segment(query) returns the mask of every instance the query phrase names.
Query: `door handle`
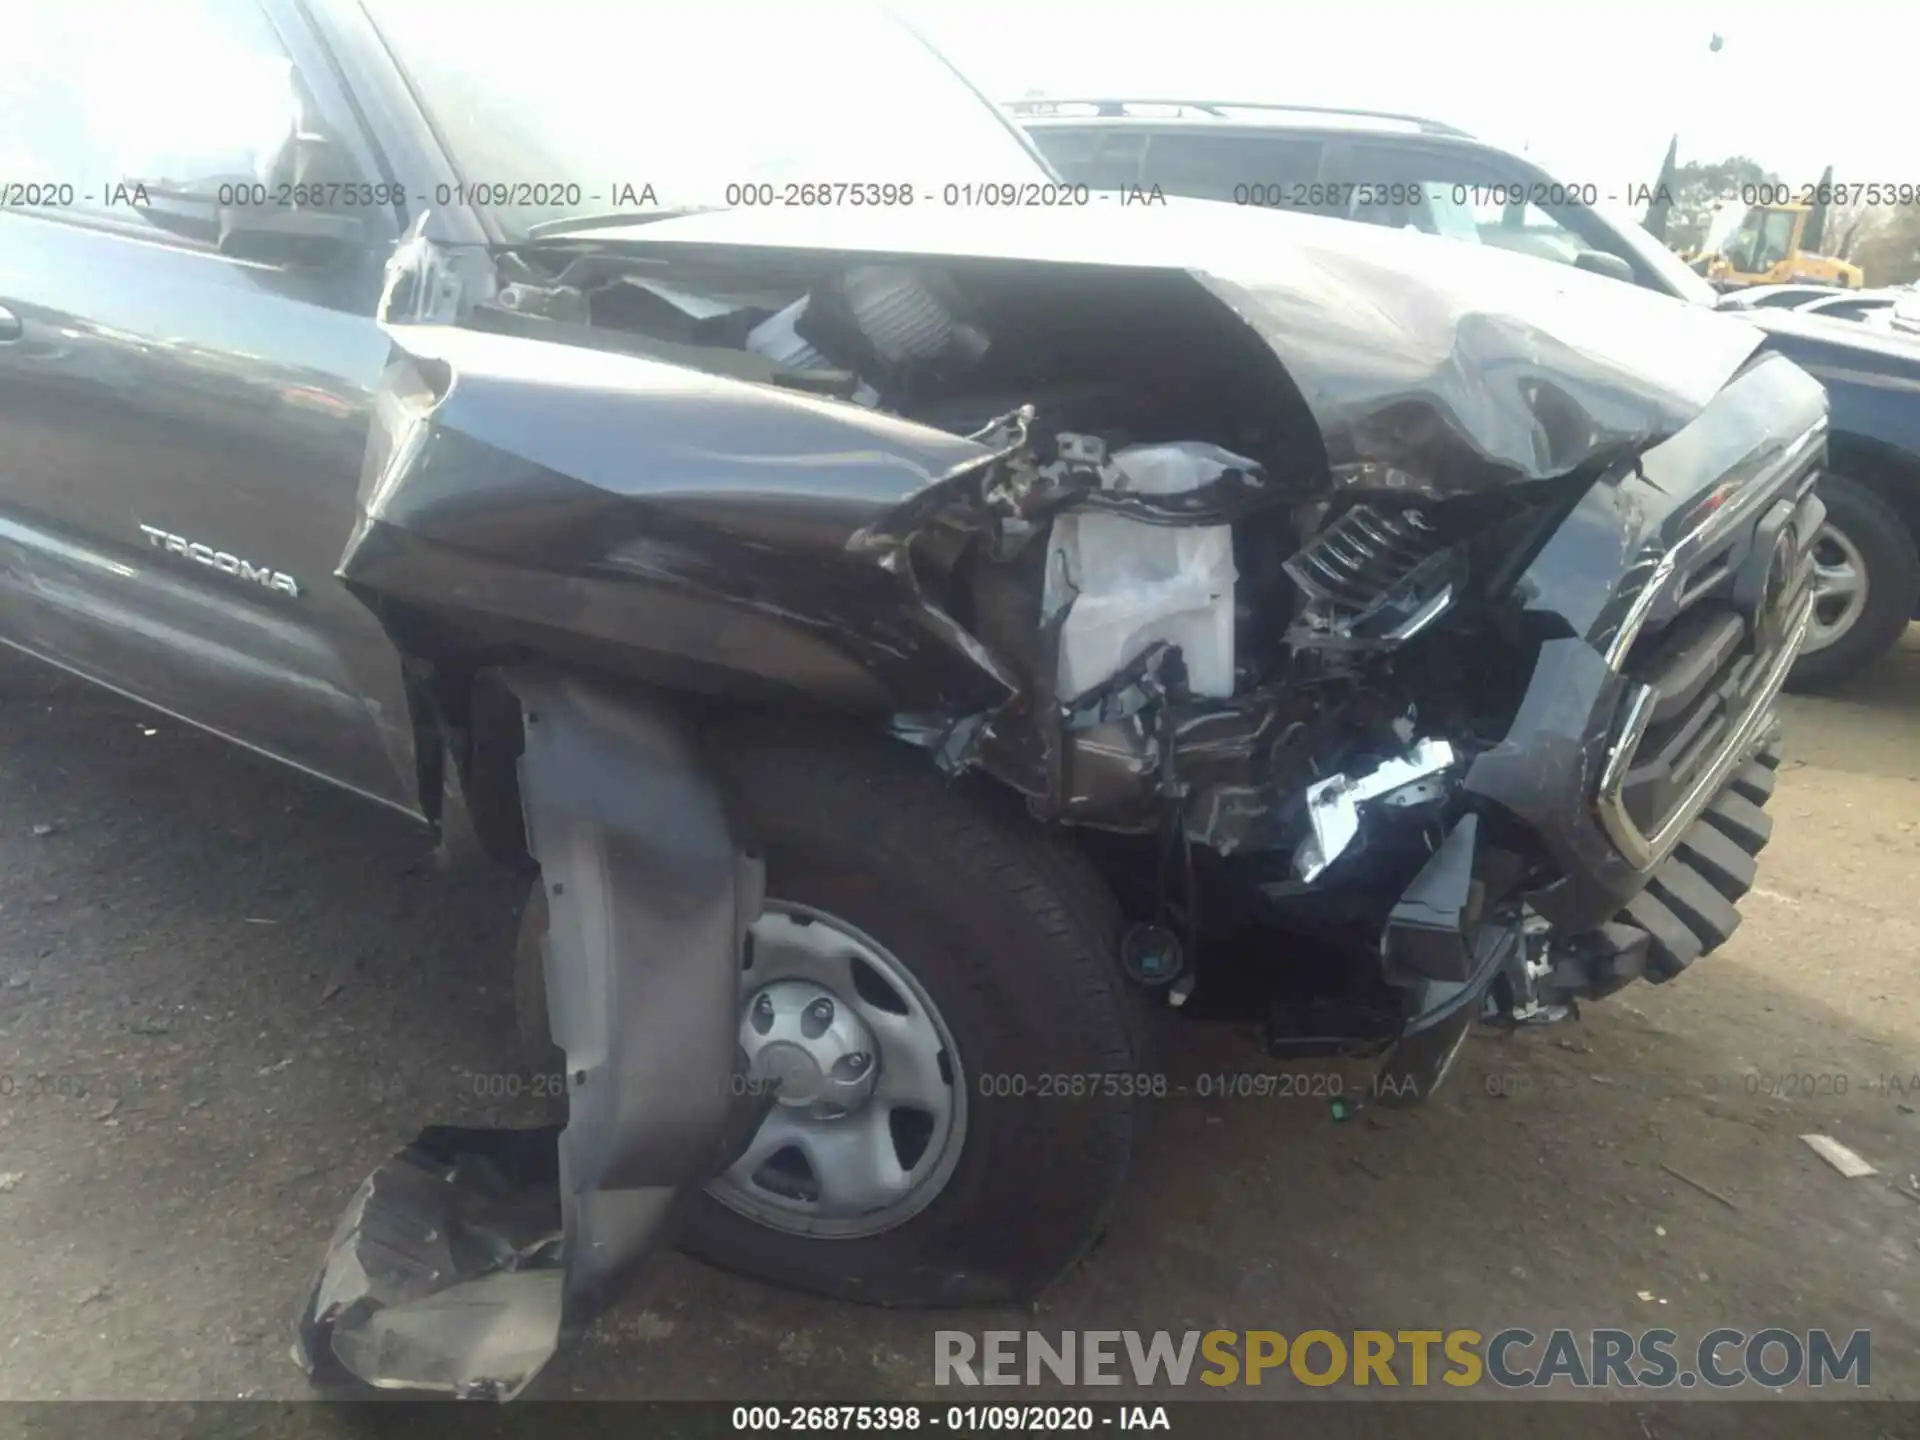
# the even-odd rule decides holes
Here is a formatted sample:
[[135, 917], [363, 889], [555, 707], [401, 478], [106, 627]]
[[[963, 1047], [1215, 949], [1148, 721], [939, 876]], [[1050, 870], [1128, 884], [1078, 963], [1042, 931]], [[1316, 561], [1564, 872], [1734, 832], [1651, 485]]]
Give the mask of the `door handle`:
[[24, 333], [22, 321], [16, 314], [4, 305], [0, 305], [0, 344], [11, 343], [20, 339]]

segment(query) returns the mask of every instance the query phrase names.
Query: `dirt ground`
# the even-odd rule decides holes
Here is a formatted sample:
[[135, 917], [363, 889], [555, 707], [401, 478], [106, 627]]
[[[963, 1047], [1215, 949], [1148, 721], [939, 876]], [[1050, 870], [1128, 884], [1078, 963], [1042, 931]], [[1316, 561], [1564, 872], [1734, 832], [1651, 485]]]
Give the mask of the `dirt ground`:
[[[1235, 1329], [1668, 1326], [1689, 1339], [1717, 1326], [1871, 1329], [1874, 1396], [1920, 1399], [1920, 1203], [1900, 1192], [1920, 1165], [1920, 629], [1845, 698], [1794, 701], [1772, 845], [1735, 941], [1668, 987], [1638, 986], [1559, 1028], [1472, 1040], [1446, 1090], [1421, 1110], [1335, 1120], [1324, 1101], [1172, 1098], [1160, 1106], [1128, 1196], [1103, 1246], [1032, 1313], [903, 1314], [815, 1301], [664, 1256], [537, 1385], [549, 1397], [955, 1399], [932, 1385], [935, 1328]], [[488, 1123], [502, 1114], [481, 1077], [510, 1070], [507, 955], [519, 894], [506, 880], [448, 880], [406, 822], [112, 697], [11, 659], [0, 665], [0, 1399], [303, 1397], [310, 1392], [288, 1355], [290, 1323], [340, 1207], [360, 1178], [427, 1122]], [[1172, 1036], [1175, 1070], [1258, 1068], [1234, 1032], [1186, 1025]], [[1878, 1165], [1880, 1176], [1844, 1180], [1796, 1137], [1827, 1130]]]

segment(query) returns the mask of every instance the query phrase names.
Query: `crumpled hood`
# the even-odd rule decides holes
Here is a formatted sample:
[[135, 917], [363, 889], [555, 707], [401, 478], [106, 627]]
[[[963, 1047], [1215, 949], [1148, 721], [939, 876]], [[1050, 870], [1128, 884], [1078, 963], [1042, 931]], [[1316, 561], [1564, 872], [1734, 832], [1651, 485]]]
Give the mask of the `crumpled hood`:
[[582, 239], [637, 250], [737, 249], [1180, 271], [1234, 312], [1266, 342], [1292, 376], [1321, 432], [1336, 486], [1444, 495], [1559, 475], [1656, 444], [1685, 426], [1754, 352], [1761, 338], [1750, 325], [1608, 278], [1474, 244], [1341, 221], [1190, 200], [1150, 207], [1099, 195], [1086, 207], [968, 209], [925, 204], [890, 210], [773, 209], [713, 212], [594, 233]]

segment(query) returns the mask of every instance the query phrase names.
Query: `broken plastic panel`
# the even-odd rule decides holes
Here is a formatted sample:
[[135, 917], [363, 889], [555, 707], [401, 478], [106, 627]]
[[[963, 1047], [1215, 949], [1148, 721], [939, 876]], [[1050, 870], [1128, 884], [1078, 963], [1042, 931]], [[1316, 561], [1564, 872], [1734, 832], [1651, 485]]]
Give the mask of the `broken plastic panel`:
[[431, 1127], [364, 1181], [344, 1212], [298, 1324], [295, 1353], [303, 1368], [323, 1383], [355, 1379], [380, 1389], [407, 1389], [465, 1398], [512, 1399], [551, 1356], [560, 1332], [564, 1290], [557, 1126], [523, 1131]]
[[677, 711], [655, 699], [537, 672], [507, 676], [523, 707], [526, 737], [519, 778], [531, 851], [540, 866], [549, 917], [543, 952], [553, 1039], [565, 1052], [570, 1120], [561, 1130], [431, 1129], [365, 1180], [342, 1218], [300, 1320], [296, 1357], [315, 1377], [353, 1377], [370, 1386], [504, 1400], [520, 1393], [557, 1349], [563, 1325], [578, 1325], [614, 1292], [617, 1282], [664, 1241], [676, 1200], [723, 1170], [754, 1132], [769, 1100], [740, 1085], [745, 1065], [736, 1040], [743, 939], [763, 904], [763, 867], [736, 846], [719, 796]]
[[1404, 991], [1407, 1017], [1403, 1030], [1382, 1061], [1370, 1087], [1379, 1103], [1389, 1107], [1413, 1106], [1436, 1091], [1457, 1059], [1486, 995], [1500, 973], [1524, 952], [1521, 925], [1509, 920], [1491, 920], [1478, 926], [1471, 944], [1471, 956], [1465, 976], [1458, 980], [1427, 978]]
[[1472, 970], [1469, 934], [1472, 925], [1479, 842], [1479, 816], [1471, 812], [1461, 817], [1400, 897], [1390, 913], [1382, 949], [1386, 973], [1391, 983], [1416, 983], [1421, 980], [1463, 982]]

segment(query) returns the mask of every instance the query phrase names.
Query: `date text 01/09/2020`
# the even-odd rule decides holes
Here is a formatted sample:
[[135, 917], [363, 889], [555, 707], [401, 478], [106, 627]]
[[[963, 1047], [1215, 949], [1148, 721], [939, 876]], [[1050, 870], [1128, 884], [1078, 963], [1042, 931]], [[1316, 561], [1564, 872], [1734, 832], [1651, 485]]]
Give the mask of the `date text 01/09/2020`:
[[1172, 1431], [1173, 1425], [1165, 1405], [955, 1405], [908, 1404], [853, 1405], [740, 1405], [732, 1408], [731, 1427], [734, 1431], [789, 1434], [864, 1432], [910, 1433], [925, 1429], [963, 1435], [978, 1432], [1074, 1433], [1101, 1430], [1136, 1431], [1143, 1430]]

